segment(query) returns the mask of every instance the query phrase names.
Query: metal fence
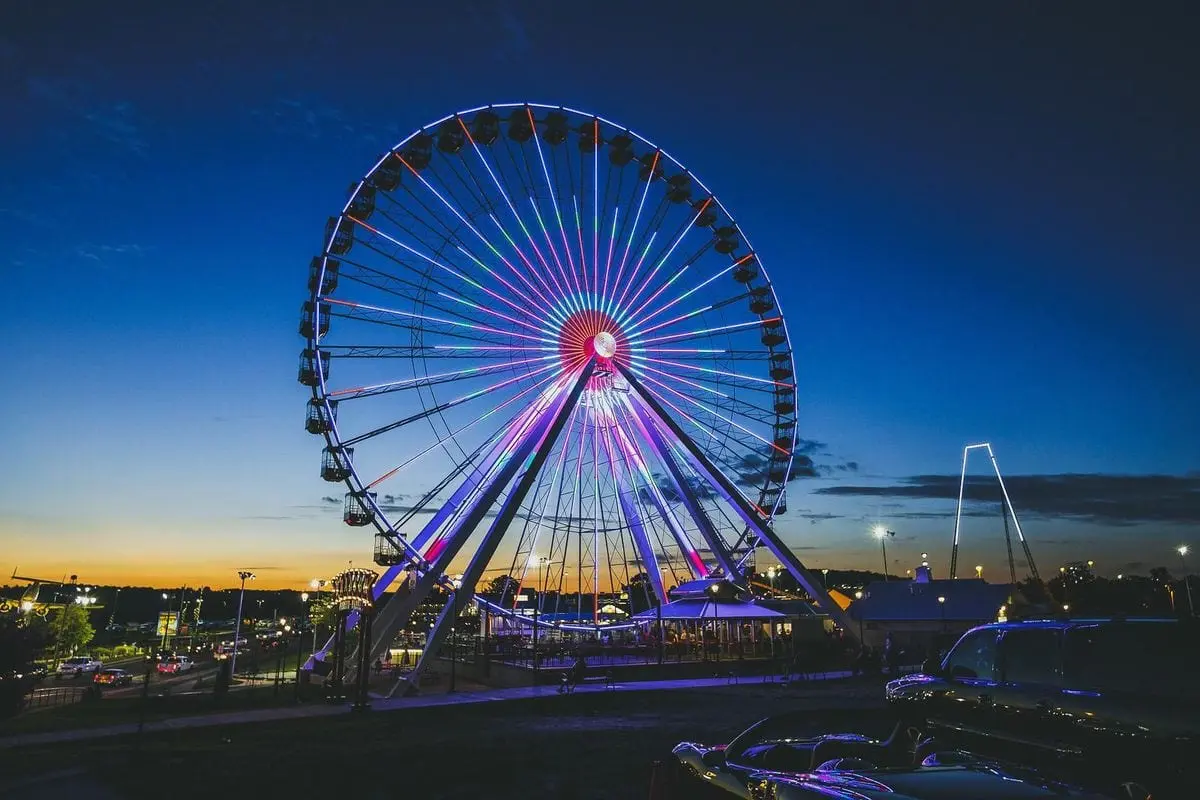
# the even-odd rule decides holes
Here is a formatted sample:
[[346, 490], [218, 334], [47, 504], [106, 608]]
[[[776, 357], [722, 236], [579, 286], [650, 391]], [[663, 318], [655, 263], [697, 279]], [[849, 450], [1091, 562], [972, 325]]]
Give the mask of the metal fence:
[[35, 687], [26, 694], [24, 700], [24, 710], [30, 710], [40, 708], [50, 708], [73, 704], [81, 701], [92, 688], [90, 684], [86, 686], [61, 686]]

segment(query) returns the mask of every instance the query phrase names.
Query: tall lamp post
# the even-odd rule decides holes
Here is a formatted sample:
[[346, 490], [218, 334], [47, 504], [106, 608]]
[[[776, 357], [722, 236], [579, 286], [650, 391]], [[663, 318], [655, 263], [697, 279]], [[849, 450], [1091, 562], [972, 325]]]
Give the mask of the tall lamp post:
[[[298, 621], [296, 628], [296, 642], [297, 652], [296, 656], [295, 687], [296, 699], [299, 700], [300, 696], [300, 680], [302, 665], [304, 626]], [[308, 612], [308, 602], [309, 596], [307, 592], [302, 592], [300, 596], [301, 600], [304, 605], [304, 619], [311, 628], [311, 617]], [[315, 642], [315, 629], [313, 634]]]
[[450, 680], [448, 692], [452, 693], [456, 691], [456, 664], [457, 656], [456, 647], [457, 643], [456, 636], [456, 630], [458, 613], [457, 602], [458, 592], [462, 585], [461, 576], [455, 576], [452, 581], [453, 590], [451, 596], [451, 606], [450, 611], [453, 616], [451, 622], [451, 653]]
[[164, 652], [167, 648], [171, 614], [171, 595], [164, 591], [161, 596], [166, 605], [166, 616], [163, 620], [163, 634], [160, 647]]
[[772, 594], [775, 590], [776, 567], [772, 566], [767, 569], [766, 573], [770, 583]]
[[[316, 600], [319, 606], [321, 590], [327, 584], [326, 580], [313, 578], [310, 582], [310, 586], [316, 593]], [[317, 626], [315, 622], [312, 622], [310, 610], [310, 623], [312, 623], [312, 635], [313, 639], [312, 646], [312, 656], [315, 660], [315, 655], [317, 647]]]
[[883, 525], [877, 525], [873, 531], [874, 535], [880, 540], [882, 551], [884, 579], [886, 582], [888, 579], [888, 564], [886, 552], [886, 541], [888, 536], [895, 537], [895, 532], [888, 530]]
[[238, 572], [241, 583], [240, 588], [237, 618], [235, 622], [235, 627], [233, 647], [233, 653], [231, 661], [230, 677], [231, 681], [236, 672], [236, 664], [240, 643], [240, 627], [242, 619], [245, 584], [247, 580], [254, 580], [255, 576], [252, 572], [243, 570]]
[[1176, 550], [1179, 555], [1183, 572], [1183, 579], [1187, 593], [1189, 608], [1189, 615], [1195, 616], [1195, 610], [1193, 604], [1193, 599], [1188, 576], [1186, 560], [1185, 558], [1190, 549], [1187, 545], [1180, 545]]

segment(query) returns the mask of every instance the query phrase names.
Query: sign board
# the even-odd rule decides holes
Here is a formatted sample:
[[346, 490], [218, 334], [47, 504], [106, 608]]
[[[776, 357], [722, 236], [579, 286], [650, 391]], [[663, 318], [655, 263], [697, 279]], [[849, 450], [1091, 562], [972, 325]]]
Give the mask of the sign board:
[[177, 635], [179, 623], [179, 612], [160, 612], [156, 630], [156, 635], [160, 637]]

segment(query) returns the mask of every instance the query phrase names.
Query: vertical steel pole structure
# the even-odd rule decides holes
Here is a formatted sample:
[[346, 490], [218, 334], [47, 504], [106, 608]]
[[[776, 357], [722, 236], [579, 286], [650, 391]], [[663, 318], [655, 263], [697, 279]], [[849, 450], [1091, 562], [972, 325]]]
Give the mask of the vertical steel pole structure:
[[230, 678], [231, 682], [236, 674], [236, 667], [240, 636], [240, 627], [242, 619], [245, 585], [247, 579], [254, 579], [254, 574], [248, 571], [239, 571], [239, 576], [241, 583], [239, 595], [238, 614], [235, 624], [234, 640], [233, 645], [233, 653], [231, 659]]
[[961, 520], [961, 516], [965, 485], [965, 476], [967, 465], [968, 452], [975, 446], [964, 446], [960, 477], [960, 485], [957, 504], [949, 576], [951, 580], [956, 579], [957, 558], [959, 543]]

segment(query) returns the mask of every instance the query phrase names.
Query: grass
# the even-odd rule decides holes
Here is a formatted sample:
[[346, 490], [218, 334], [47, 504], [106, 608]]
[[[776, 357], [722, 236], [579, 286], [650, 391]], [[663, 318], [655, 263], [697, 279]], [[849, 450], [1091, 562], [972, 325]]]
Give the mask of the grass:
[[[410, 709], [155, 733], [139, 742], [129, 737], [23, 748], [5, 753], [13, 763], [12, 778], [61, 770], [65, 763], [83, 768], [92, 784], [119, 797], [139, 797], [171, 785], [173, 794], [192, 796], [228, 790], [238, 794], [267, 790], [271, 796], [334, 796], [364, 798], [411, 796], [446, 798], [646, 798], [653, 760], [671, 763], [670, 748], [680, 740], [726, 741], [757, 719], [787, 710], [812, 709], [807, 730], [796, 734], [846, 729], [885, 733], [886, 719], [878, 681], [845, 681], [786, 688], [759, 684], [690, 690], [590, 693], [512, 701]], [[179, 781], [184, 776], [203, 776], [200, 782]], [[25, 791], [55, 793], [45, 785]]]

